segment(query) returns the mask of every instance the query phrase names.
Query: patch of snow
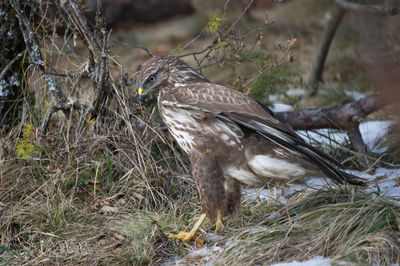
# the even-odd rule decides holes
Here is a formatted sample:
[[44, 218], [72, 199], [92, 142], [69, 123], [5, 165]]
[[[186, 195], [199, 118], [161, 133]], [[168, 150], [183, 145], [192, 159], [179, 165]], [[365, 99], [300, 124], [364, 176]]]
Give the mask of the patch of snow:
[[400, 169], [377, 168], [372, 175], [357, 171], [354, 170], [350, 171], [345, 171], [352, 174], [368, 179], [371, 183], [365, 191], [370, 192], [373, 197], [380, 196], [390, 197], [397, 206], [400, 206]]
[[[394, 122], [392, 121], [367, 121], [360, 124], [360, 131], [363, 139], [365, 143], [372, 152], [377, 153], [382, 153], [386, 151], [387, 147], [380, 147], [379, 143], [380, 144], [384, 139], [390, 127]], [[335, 148], [347, 142], [348, 140], [347, 134], [345, 132], [329, 130], [330, 129], [321, 129], [313, 131], [298, 131], [299, 135], [300, 135], [307, 141], [312, 142], [316, 142], [324, 144], [329, 145]]]
[[207, 236], [205, 240], [206, 243], [221, 241], [225, 238], [224, 237], [220, 235], [218, 235], [210, 232], [206, 234], [208, 235]]
[[286, 91], [286, 94], [289, 96], [301, 96], [306, 94], [306, 90], [301, 88], [296, 88], [294, 89], [290, 89]]
[[275, 202], [286, 203], [286, 198], [284, 194], [283, 193], [283, 189], [275, 190], [271, 191], [270, 189], [256, 189], [248, 188], [250, 189], [245, 189], [242, 191], [242, 195], [253, 200], [258, 199], [264, 202]]
[[[395, 204], [400, 206], [400, 169], [395, 169], [377, 168], [373, 174], [369, 174], [354, 170], [343, 170], [352, 174], [366, 179], [370, 181], [370, 184], [366, 191], [372, 193], [372, 197], [380, 196], [391, 197]], [[274, 189], [273, 190], [267, 189], [245, 189], [242, 193], [245, 197], [253, 200], [257, 199], [264, 202], [278, 203], [285, 204], [292, 194], [304, 190], [317, 190], [326, 187], [327, 183], [331, 182], [329, 178], [312, 178], [312, 177], [305, 180], [305, 185], [301, 184], [292, 185], [286, 188]]]
[[[287, 199], [296, 192], [310, 188], [310, 187], [311, 186], [298, 184], [299, 185], [292, 185], [288, 187], [284, 188], [274, 189], [245, 189], [242, 191], [242, 195], [247, 198], [254, 200], [257, 199], [263, 202], [271, 202], [284, 204], [287, 203]], [[322, 182], [316, 178], [317, 182]]]
[[201, 256], [203, 257], [208, 255], [212, 252], [219, 252], [223, 250], [221, 247], [215, 246], [213, 246], [209, 247], [205, 246], [201, 248], [193, 251], [188, 254], [187, 257]]
[[311, 187], [315, 189], [320, 189], [326, 186], [327, 182], [327, 179], [323, 178], [311, 178], [307, 179], [305, 183], [306, 183], [308, 187]]
[[183, 258], [180, 258], [176, 257], [173, 259], [162, 264], [163, 266], [184, 265], [194, 265], [192, 264], [201, 265], [205, 265], [209, 266], [213, 265], [215, 261], [218, 256], [224, 249], [221, 247], [215, 245], [210, 247], [205, 246], [199, 249], [193, 251], [188, 254]]
[[348, 91], [344, 92], [347, 93], [345, 94], [353, 98], [353, 100], [357, 101], [366, 96], [366, 94], [354, 91]]
[[309, 131], [301, 130], [296, 132], [301, 136], [307, 141], [311, 143], [311, 144], [316, 142], [331, 146], [334, 148], [336, 148], [341, 145], [347, 142], [347, 134], [343, 132], [330, 130], [331, 129], [319, 129], [317, 130], [313, 131]]
[[291, 105], [279, 102], [276, 102], [270, 107], [273, 112], [284, 112], [293, 110], [293, 107]]
[[368, 121], [361, 123], [359, 128], [363, 139], [366, 144], [372, 152], [381, 153], [385, 152], [387, 148], [386, 147], [380, 148], [378, 148], [379, 144], [379, 141], [382, 140], [387, 133], [389, 129], [389, 127], [395, 122], [391, 121]]
[[315, 257], [314, 257], [309, 260], [301, 262], [294, 261], [292, 262], [286, 262], [274, 264], [271, 266], [330, 266], [331, 264], [331, 262], [329, 258], [326, 258], [321, 256], [317, 256]]
[[276, 94], [272, 94], [268, 95], [269, 102], [270, 101], [277, 101], [280, 96]]

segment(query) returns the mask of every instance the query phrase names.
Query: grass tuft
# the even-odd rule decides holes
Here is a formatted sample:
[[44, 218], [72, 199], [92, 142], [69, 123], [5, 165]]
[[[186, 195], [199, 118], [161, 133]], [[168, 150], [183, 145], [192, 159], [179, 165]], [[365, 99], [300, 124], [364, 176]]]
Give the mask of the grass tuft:
[[272, 221], [264, 216], [259, 218], [261, 220], [257, 226], [257, 231], [250, 227], [242, 229], [235, 236], [232, 243], [220, 257], [217, 263], [226, 264], [233, 263], [242, 265], [267, 264], [285, 261], [301, 261], [317, 256], [329, 257], [336, 262], [345, 261], [355, 263], [362, 263], [384, 265], [400, 261], [400, 252], [398, 248], [398, 239], [400, 235], [400, 208], [389, 199], [378, 197], [371, 199], [371, 195], [356, 191], [325, 189], [319, 191], [298, 193], [291, 198], [288, 203], [279, 210], [280, 215]]

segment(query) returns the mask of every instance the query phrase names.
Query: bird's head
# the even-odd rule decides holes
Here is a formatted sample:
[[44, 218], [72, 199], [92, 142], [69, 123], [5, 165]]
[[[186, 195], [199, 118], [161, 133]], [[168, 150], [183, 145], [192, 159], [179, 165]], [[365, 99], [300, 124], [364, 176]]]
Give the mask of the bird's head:
[[185, 63], [176, 57], [166, 55], [164, 56], [154, 57], [143, 63], [140, 68], [135, 85], [139, 95], [139, 100], [142, 102], [148, 102], [155, 99], [160, 90], [164, 88], [171, 88], [176, 86], [176, 84], [185, 84], [195, 82], [210, 82], [204, 77], [198, 73]]

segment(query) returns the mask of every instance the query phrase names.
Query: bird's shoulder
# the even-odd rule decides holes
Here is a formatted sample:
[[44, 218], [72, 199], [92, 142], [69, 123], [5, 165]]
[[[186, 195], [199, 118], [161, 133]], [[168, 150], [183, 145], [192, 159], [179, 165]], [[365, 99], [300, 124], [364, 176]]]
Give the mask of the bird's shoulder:
[[210, 83], [202, 82], [198, 83], [178, 84], [172, 87], [167, 88], [161, 91], [159, 101], [160, 104], [166, 107], [187, 108], [212, 112], [217, 114], [223, 112], [238, 112], [244, 114], [248, 114], [259, 115], [263, 117], [270, 116], [260, 104], [242, 92], [232, 89], [226, 86]]

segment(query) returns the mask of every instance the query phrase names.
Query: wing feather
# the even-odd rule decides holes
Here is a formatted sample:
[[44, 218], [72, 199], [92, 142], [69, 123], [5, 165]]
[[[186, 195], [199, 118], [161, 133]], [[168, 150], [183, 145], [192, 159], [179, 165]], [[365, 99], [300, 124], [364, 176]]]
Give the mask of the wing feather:
[[271, 141], [285, 149], [296, 153], [314, 163], [324, 174], [340, 183], [347, 182], [358, 185], [365, 185], [365, 180], [349, 174], [337, 169], [337, 167], [344, 168], [342, 164], [329, 155], [307, 143], [288, 125], [276, 119], [272, 111], [257, 102], [241, 92], [234, 90], [224, 86], [208, 83], [192, 83], [182, 87], [170, 89], [161, 96], [161, 103], [167, 106], [174, 107], [186, 108], [202, 112], [207, 115], [211, 115], [223, 120], [228, 120], [254, 131]]

